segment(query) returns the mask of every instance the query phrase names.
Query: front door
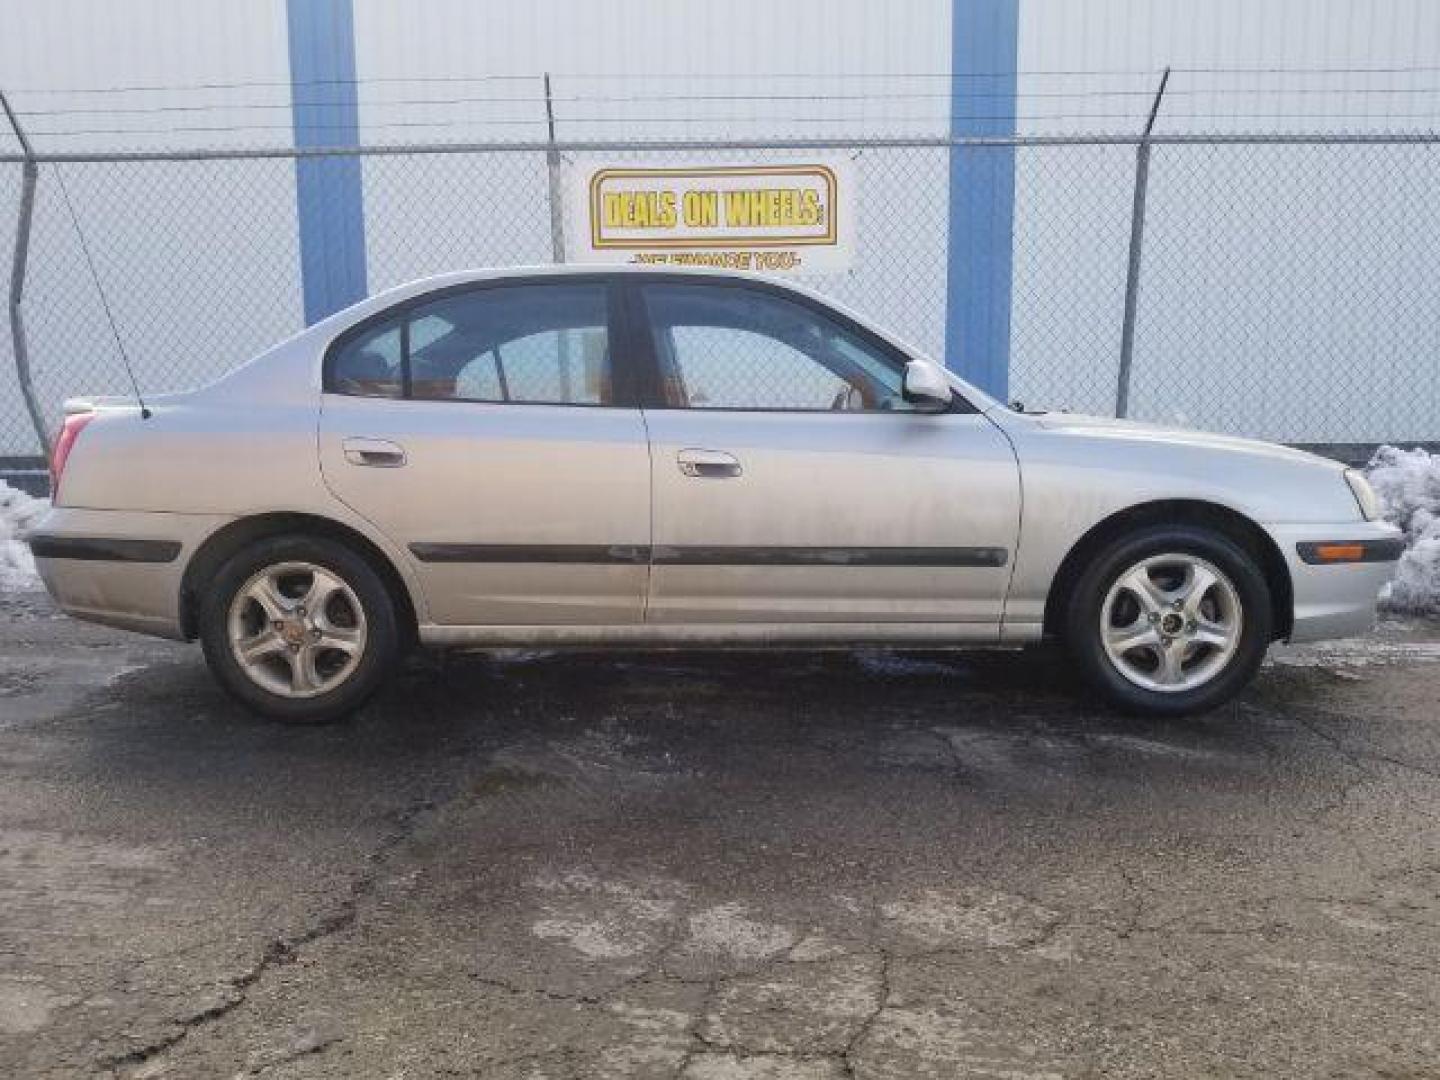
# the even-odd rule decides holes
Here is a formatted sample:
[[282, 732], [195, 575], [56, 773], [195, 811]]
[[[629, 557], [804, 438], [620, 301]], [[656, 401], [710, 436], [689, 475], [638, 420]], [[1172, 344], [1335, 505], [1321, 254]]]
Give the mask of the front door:
[[693, 279], [644, 280], [632, 309], [649, 339], [658, 385], [646, 417], [651, 442], [654, 509], [652, 580], [646, 620], [662, 623], [950, 623], [958, 637], [989, 637], [998, 630], [1019, 524], [1019, 477], [1012, 449], [995, 424], [957, 400], [953, 412], [922, 413], [903, 399], [904, 353], [814, 301], [775, 287]]
[[612, 364], [610, 325], [615, 288], [598, 277], [479, 283], [412, 301], [361, 325], [338, 340], [327, 357], [320, 435], [321, 467], [330, 490], [409, 553], [425, 594], [430, 622], [442, 625], [624, 624], [642, 621], [650, 542], [649, 457], [643, 418]]

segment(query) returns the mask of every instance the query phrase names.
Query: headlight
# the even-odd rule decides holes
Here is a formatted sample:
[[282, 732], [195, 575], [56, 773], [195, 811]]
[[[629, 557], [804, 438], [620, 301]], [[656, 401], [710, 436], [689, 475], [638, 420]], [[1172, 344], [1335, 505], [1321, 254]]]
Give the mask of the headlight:
[[1364, 519], [1368, 521], [1378, 520], [1383, 516], [1380, 501], [1363, 473], [1354, 469], [1347, 469], [1344, 474], [1346, 480], [1355, 498]]

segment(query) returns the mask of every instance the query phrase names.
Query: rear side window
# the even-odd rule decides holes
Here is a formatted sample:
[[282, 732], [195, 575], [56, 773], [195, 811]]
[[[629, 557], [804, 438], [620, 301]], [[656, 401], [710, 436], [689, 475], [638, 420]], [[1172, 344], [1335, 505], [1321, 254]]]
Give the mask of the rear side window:
[[609, 341], [607, 286], [597, 283], [497, 286], [450, 294], [410, 306], [398, 316], [340, 345], [331, 355], [328, 388], [335, 392], [353, 395], [480, 402], [583, 405], [614, 404]]

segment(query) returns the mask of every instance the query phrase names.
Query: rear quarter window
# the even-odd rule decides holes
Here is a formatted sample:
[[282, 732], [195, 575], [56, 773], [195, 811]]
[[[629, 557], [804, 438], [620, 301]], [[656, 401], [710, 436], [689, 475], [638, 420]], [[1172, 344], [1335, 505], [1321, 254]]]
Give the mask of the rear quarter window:
[[331, 386], [335, 392], [355, 396], [399, 398], [404, 394], [401, 327], [398, 323], [386, 323], [343, 343], [332, 355], [329, 375]]

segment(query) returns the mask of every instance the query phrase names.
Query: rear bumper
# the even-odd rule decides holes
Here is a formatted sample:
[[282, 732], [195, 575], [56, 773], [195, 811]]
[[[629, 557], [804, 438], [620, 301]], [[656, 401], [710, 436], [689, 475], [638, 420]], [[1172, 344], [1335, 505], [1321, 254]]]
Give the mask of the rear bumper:
[[[1294, 603], [1293, 627], [1288, 641], [1303, 642], [1354, 636], [1366, 633], [1374, 627], [1379, 592], [1394, 574], [1395, 563], [1404, 547], [1400, 530], [1384, 522], [1349, 522], [1330, 526], [1312, 524], [1271, 526], [1267, 527], [1286, 559], [1292, 583]], [[1334, 545], [1358, 546], [1360, 550], [1355, 561], [1325, 563], [1317, 561], [1316, 549]]]
[[230, 519], [224, 516], [81, 509], [57, 507], [41, 519], [28, 537], [44, 586], [63, 611], [75, 617], [115, 627], [180, 640], [180, 595], [183, 572], [196, 547]]

